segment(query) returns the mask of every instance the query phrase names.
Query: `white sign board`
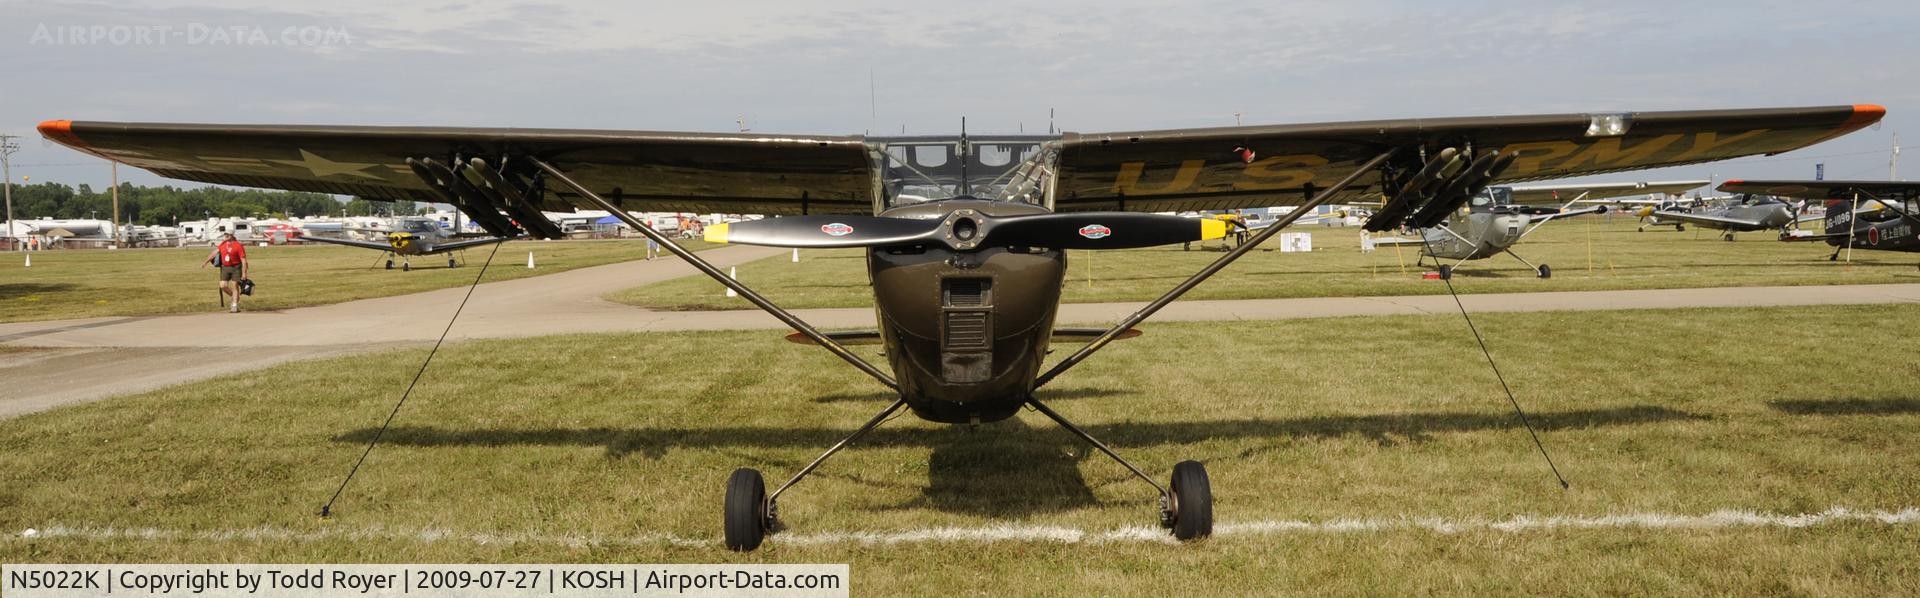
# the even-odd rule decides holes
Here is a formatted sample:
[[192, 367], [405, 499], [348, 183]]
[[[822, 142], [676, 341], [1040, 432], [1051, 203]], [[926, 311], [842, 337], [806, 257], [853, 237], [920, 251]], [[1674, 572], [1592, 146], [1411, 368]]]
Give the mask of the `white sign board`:
[[1311, 233], [1302, 232], [1280, 233], [1281, 249], [1282, 252], [1312, 252], [1312, 237]]

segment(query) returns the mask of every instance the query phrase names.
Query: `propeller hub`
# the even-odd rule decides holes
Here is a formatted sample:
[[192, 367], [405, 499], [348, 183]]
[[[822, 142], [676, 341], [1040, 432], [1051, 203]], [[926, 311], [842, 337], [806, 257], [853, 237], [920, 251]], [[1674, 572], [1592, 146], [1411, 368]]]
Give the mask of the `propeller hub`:
[[945, 225], [947, 231], [945, 236], [950, 245], [956, 250], [966, 250], [976, 248], [983, 237], [983, 229], [984, 220], [977, 211], [970, 209], [961, 209], [953, 212], [946, 218]]

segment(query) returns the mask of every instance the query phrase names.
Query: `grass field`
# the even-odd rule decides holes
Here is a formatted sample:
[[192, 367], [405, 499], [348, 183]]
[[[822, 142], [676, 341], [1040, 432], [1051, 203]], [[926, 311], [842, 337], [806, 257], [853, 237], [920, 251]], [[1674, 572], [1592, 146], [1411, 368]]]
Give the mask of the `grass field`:
[[[1505, 256], [1465, 263], [1456, 274], [1455, 287], [1463, 293], [1920, 282], [1920, 254], [1858, 251], [1849, 265], [1825, 261], [1831, 248], [1823, 244], [1778, 242], [1772, 233], [1744, 233], [1733, 243], [1721, 241], [1716, 231], [1697, 229], [1636, 232], [1634, 220], [1618, 216], [1611, 223], [1595, 217], [1548, 224], [1513, 249], [1531, 262], [1549, 264], [1554, 277], [1540, 280], [1520, 262]], [[1261, 249], [1249, 254], [1185, 296], [1194, 299], [1224, 299], [1445, 294], [1442, 282], [1421, 280], [1415, 247], [1381, 248], [1369, 254], [1358, 250], [1358, 228], [1300, 228], [1313, 234], [1316, 251], [1307, 254]], [[1139, 301], [1152, 299], [1220, 256], [1220, 251], [1182, 251], [1178, 246], [1137, 250], [1070, 253], [1065, 302]], [[862, 307], [872, 303], [861, 250], [804, 251], [801, 264], [792, 264], [786, 255], [740, 266], [739, 277], [784, 307]], [[659, 309], [751, 309], [745, 299], [725, 298], [718, 284], [698, 275], [609, 294], [610, 300]]]
[[[0, 265], [0, 322], [201, 312], [213, 309], [217, 296], [217, 272], [200, 265], [210, 250], [206, 247], [158, 249], [46, 251], [32, 254], [32, 267], [24, 267], [24, 254], [7, 253], [9, 262]], [[385, 271], [378, 252], [340, 245], [249, 247], [253, 278], [259, 285], [255, 295], [242, 301], [247, 309], [281, 309], [395, 295], [470, 284], [491, 248], [485, 247], [465, 251], [460, 268], [446, 268], [446, 256], [414, 257], [412, 272]], [[644, 255], [645, 241], [613, 240], [605, 241], [516, 241], [502, 245], [486, 280], [505, 280], [630, 260]], [[685, 245], [696, 250], [713, 246], [700, 241], [686, 241]], [[537, 269], [525, 268], [528, 251], [534, 253]]]
[[[1179, 459], [1202, 459], [1211, 471], [1222, 535], [1190, 546], [1153, 542], [1151, 490], [1034, 413], [972, 429], [898, 419], [782, 498], [786, 530], [756, 554], [736, 555], [719, 548], [720, 505], [727, 472], [742, 465], [764, 469], [775, 484], [885, 404], [886, 395], [825, 353], [760, 332], [576, 336], [462, 344], [444, 348], [392, 430], [327, 521], [313, 517], [387, 413], [425, 351], [408, 350], [283, 366], [184, 387], [0, 420], [0, 562], [852, 562], [856, 594], [1727, 594], [1910, 595], [1920, 592], [1920, 525], [1853, 520], [1802, 527], [1767, 525], [1498, 529], [1470, 524], [1528, 517], [1701, 516], [1727, 509], [1791, 515], [1841, 508], [1896, 511], [1920, 505], [1920, 405], [1912, 326], [1861, 327], [1920, 320], [1920, 305], [1773, 309], [1487, 314], [1475, 318], [1572, 487], [1555, 484], [1457, 316], [1422, 316], [1237, 323], [1229, 335], [1210, 324], [1147, 325], [1143, 337], [1118, 343], [1043, 392], [1056, 407], [1162, 478]], [[1107, 542], [979, 538], [1022, 531], [1029, 536], [1083, 531]]]

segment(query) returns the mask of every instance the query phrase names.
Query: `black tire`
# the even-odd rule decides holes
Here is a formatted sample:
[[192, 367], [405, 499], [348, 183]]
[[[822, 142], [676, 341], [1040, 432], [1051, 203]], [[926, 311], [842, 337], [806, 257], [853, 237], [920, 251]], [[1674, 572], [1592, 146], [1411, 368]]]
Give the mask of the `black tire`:
[[1676, 231], [1679, 232], [1683, 232], [1686, 230], [1684, 225], [1676, 225]]
[[456, 268], [457, 264], [456, 260], [450, 258], [448, 262], [448, 268]]
[[405, 272], [410, 272], [410, 263], [402, 262], [401, 269]]
[[1728, 233], [1723, 235], [1723, 240], [1729, 242], [1735, 241], [1735, 237], [1733, 233]]
[[1440, 265], [1438, 269], [1441, 280], [1450, 280], [1453, 272], [1452, 266], [1448, 265]]
[[724, 524], [725, 545], [731, 550], [743, 552], [754, 550], [760, 545], [766, 532], [766, 494], [763, 476], [758, 470], [742, 468], [734, 471], [729, 479], [725, 503]]
[[1551, 271], [1549, 266], [1545, 264], [1541, 264], [1538, 269], [1537, 274], [1540, 279], [1551, 279]]
[[1174, 468], [1170, 488], [1174, 496], [1174, 509], [1173, 532], [1178, 540], [1190, 540], [1210, 536], [1213, 525], [1212, 497], [1209, 478], [1203, 465], [1196, 461], [1189, 460], [1178, 463]]
[[385, 264], [385, 269], [390, 270], [394, 268], [394, 264], [392, 260], [387, 260]]

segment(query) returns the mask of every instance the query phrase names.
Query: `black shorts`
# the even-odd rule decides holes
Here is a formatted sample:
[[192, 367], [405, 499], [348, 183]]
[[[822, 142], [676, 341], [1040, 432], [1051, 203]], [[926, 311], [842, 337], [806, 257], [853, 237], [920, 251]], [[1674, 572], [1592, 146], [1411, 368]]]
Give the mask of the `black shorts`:
[[223, 282], [232, 281], [239, 281], [242, 277], [242, 266], [220, 266], [220, 276], [219, 280]]

